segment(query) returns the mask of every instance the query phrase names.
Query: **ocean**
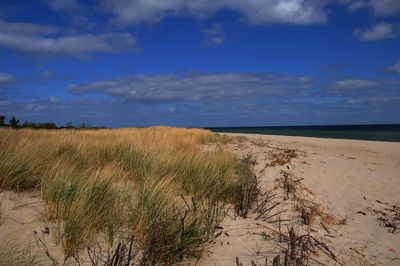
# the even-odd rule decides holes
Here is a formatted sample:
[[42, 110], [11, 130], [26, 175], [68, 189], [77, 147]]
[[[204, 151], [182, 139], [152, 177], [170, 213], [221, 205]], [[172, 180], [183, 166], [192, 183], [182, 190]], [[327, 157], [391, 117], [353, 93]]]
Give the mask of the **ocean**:
[[334, 125], [312, 126], [268, 126], [246, 127], [216, 127], [206, 128], [214, 132], [237, 133], [262, 134], [269, 135], [301, 136], [308, 137], [344, 139], [366, 140], [394, 142], [400, 142], [400, 124], [379, 124], [375, 125]]

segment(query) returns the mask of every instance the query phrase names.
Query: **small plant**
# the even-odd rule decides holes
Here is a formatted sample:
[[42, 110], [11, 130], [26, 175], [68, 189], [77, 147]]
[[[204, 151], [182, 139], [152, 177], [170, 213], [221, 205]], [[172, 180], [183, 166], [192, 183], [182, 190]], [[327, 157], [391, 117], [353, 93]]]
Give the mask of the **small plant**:
[[255, 160], [248, 154], [242, 161], [240, 165], [240, 173], [243, 178], [239, 189], [235, 198], [235, 208], [236, 214], [242, 217], [246, 218], [249, 212], [253, 207], [257, 200], [260, 195], [259, 185], [259, 181], [258, 179], [251, 170], [255, 164]]
[[267, 240], [271, 238], [271, 235], [267, 234], [266, 232], [262, 232], [261, 235], [263, 239], [263, 240]]
[[135, 239], [133, 233], [129, 236], [121, 238], [113, 249], [109, 250], [110, 249], [104, 250], [101, 244], [97, 243], [91, 247], [87, 247], [87, 253], [89, 258], [92, 265], [117, 266], [124, 266], [135, 265], [134, 262], [138, 260], [138, 253], [135, 247]]

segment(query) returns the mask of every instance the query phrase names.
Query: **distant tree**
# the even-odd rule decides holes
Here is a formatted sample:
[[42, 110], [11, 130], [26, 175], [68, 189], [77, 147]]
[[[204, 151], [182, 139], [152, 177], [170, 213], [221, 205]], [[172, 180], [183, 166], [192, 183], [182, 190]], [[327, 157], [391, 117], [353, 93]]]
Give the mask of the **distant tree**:
[[53, 122], [48, 122], [44, 123], [39, 123], [39, 128], [52, 129], [56, 129], [57, 127], [55, 123]]
[[18, 126], [19, 120], [17, 120], [15, 116], [11, 116], [13, 117], [9, 120], [10, 125], [15, 128], [19, 127]]
[[23, 128], [36, 128], [38, 127], [38, 123], [27, 121], [25, 121], [22, 125]]
[[43, 129], [56, 129], [58, 128], [54, 122], [48, 122], [38, 123], [26, 121], [21, 125], [21, 127], [26, 128]]
[[87, 126], [85, 123], [81, 123], [79, 126], [79, 128], [80, 128], [84, 129], [88, 127]]
[[67, 128], [73, 128], [74, 127], [72, 123], [71, 122], [67, 122], [65, 126]]
[[0, 126], [4, 126], [6, 124], [4, 122], [6, 117], [4, 115], [0, 115]]

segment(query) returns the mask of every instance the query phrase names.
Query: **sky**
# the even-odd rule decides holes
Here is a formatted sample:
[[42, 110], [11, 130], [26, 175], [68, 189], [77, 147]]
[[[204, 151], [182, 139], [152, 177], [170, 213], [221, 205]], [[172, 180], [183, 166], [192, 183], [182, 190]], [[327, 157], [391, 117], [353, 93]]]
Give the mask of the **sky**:
[[124, 127], [161, 125], [188, 127], [369, 124], [400, 123], [400, 0], [91, 0], [0, 0], [0, 114], [10, 117], [14, 114], [20, 121], [53, 122], [60, 126], [70, 122], [76, 125], [83, 123], [93, 126]]

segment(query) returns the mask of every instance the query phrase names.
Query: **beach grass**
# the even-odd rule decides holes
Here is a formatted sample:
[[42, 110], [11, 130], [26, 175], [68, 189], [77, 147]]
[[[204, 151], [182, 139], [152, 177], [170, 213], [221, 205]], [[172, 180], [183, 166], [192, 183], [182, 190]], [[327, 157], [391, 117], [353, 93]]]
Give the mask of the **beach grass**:
[[85, 130], [43, 130], [0, 128], [0, 190], [26, 191], [39, 190], [45, 205], [45, 217], [55, 225], [55, 239], [62, 247], [65, 258], [76, 256], [84, 249], [92, 246], [101, 235], [109, 246], [115, 246], [115, 242], [120, 241], [123, 232], [126, 237], [135, 239], [135, 249], [140, 250], [142, 262], [171, 264], [188, 257], [200, 257], [203, 248], [223, 218], [225, 209], [229, 206], [239, 209], [243, 208], [244, 197], [248, 194], [248, 188], [253, 186], [255, 177], [250, 170], [251, 166], [247, 161], [236, 157], [226, 147], [229, 139], [202, 129], [183, 129], [164, 127], [144, 128]]
[[32, 252], [32, 244], [28, 243], [24, 245], [17, 243], [13, 238], [11, 234], [6, 235], [1, 235], [0, 238], [1, 239], [0, 244], [0, 266], [18, 265], [25, 266], [30, 266], [36, 265], [42, 263]]

